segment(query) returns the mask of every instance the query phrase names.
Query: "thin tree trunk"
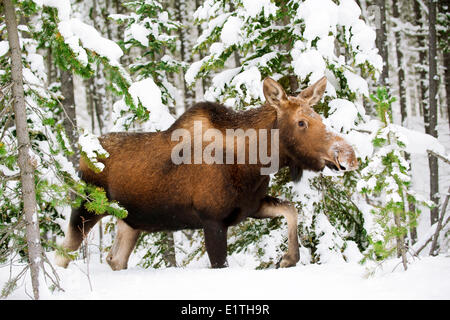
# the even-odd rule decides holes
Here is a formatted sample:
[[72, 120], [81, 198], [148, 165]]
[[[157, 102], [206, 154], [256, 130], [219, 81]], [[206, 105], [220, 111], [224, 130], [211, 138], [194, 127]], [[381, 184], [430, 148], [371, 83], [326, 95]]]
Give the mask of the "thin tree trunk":
[[[192, 96], [190, 96], [184, 76], [185, 76], [185, 73], [182, 69], [181, 73], [182, 91], [184, 110], [187, 110], [190, 104], [190, 99], [192, 99]], [[180, 41], [180, 60], [184, 62], [186, 58], [187, 49], [185, 45], [186, 40], [185, 37], [185, 31], [183, 28], [179, 28], [178, 32], [178, 36]], [[186, 7], [186, 3], [182, 0], [175, 0], [174, 3], [177, 21], [181, 23], [183, 22], [183, 17], [185, 14]]]
[[173, 234], [173, 232], [165, 232], [166, 234], [164, 240], [164, 246], [165, 246], [167, 250], [165, 250], [163, 254], [163, 258], [165, 262], [167, 267], [175, 267], [176, 265], [175, 244]]
[[69, 158], [75, 168], [78, 168], [78, 164], [79, 158], [77, 145], [78, 139], [76, 113], [74, 90], [73, 75], [71, 71], [61, 70], [60, 74], [61, 82], [61, 92], [65, 99], [62, 102], [65, 114], [63, 123], [65, 131], [68, 137], [71, 147], [74, 152]]
[[449, 125], [450, 128], [450, 51], [445, 51], [443, 54], [444, 59], [445, 73], [445, 79], [444, 77], [446, 95], [447, 113], [447, 114]]
[[[397, 56], [398, 78], [399, 96], [401, 120], [401, 125], [407, 127], [407, 117], [406, 92], [405, 71], [403, 63], [403, 53], [401, 47], [402, 38], [398, 27], [401, 19], [400, 10], [400, 4], [398, 0], [392, 0], [393, 17], [397, 20], [396, 30], [397, 30], [394, 34], [396, 41], [396, 54]], [[411, 226], [410, 230], [410, 234], [411, 240], [413, 244], [417, 241], [417, 231], [415, 227]], [[409, 211], [414, 212], [415, 210], [415, 204], [411, 202], [408, 202], [408, 207]], [[409, 153], [405, 153], [405, 158], [408, 162], [410, 158]]]
[[[429, 0], [428, 4], [429, 16], [429, 64], [429, 134], [437, 138], [438, 135], [437, 130], [437, 103], [438, 85], [437, 62], [436, 26], [436, 2], [433, 0]], [[430, 221], [431, 225], [437, 222], [439, 214], [438, 208], [439, 202], [439, 197], [438, 162], [436, 157], [428, 155], [430, 174], [430, 198], [437, 206], [430, 211]]]
[[15, 11], [13, 4], [11, 0], [3, 0], [5, 17], [8, 34], [8, 39], [11, 52], [11, 74], [13, 85], [12, 91], [13, 93], [15, 120], [18, 144], [18, 163], [20, 170], [22, 188], [23, 210], [26, 222], [26, 235], [33, 293], [35, 300], [39, 299], [39, 273], [42, 262], [42, 249], [40, 241], [39, 222], [36, 209], [37, 208], [35, 190], [33, 161], [31, 155], [31, 147], [27, 123], [27, 119], [24, 95], [21, 52], [17, 27]]
[[[203, 100], [203, 97], [207, 86], [206, 85], [205, 77], [202, 77], [202, 79], [198, 79], [195, 84], [195, 101], [199, 101]], [[199, 53], [194, 54], [194, 61], [198, 61], [202, 59], [204, 57], [203, 56], [202, 52], [197, 52]], [[199, 23], [197, 26], [197, 38], [198, 36], [199, 38], [202, 33], [202, 27]], [[199, 0], [195, 0], [195, 10], [196, 10], [200, 7], [201, 3], [201, 1]]]
[[424, 116], [425, 128], [425, 132], [428, 133], [428, 112], [427, 89], [426, 82], [427, 74], [427, 70], [425, 66], [427, 52], [425, 46], [426, 46], [425, 42], [424, 29], [422, 17], [422, 10], [420, 5], [419, 0], [414, 0], [414, 7], [415, 19], [419, 27], [417, 38], [417, 42], [419, 49], [419, 57], [417, 66], [417, 70], [419, 75], [419, 82], [418, 80], [419, 88], [419, 113]]
[[[407, 114], [406, 97], [405, 76], [405, 72], [403, 64], [403, 53], [401, 47], [401, 40], [402, 38], [398, 26], [398, 22], [396, 28], [397, 31], [394, 33], [396, 41], [396, 46], [395, 44], [397, 58], [398, 74], [399, 97], [401, 118], [401, 125], [404, 126], [406, 125]], [[399, 9], [399, 4], [398, 0], [393, 0], [392, 4], [393, 10], [393, 16], [399, 23], [401, 19]]]
[[[403, 266], [404, 266], [404, 270], [407, 270], [407, 265], [406, 252], [404, 240], [404, 236], [405, 235], [401, 234], [396, 237], [397, 250], [397, 254], [401, 257]], [[395, 212], [394, 215], [394, 221], [396, 225], [399, 230], [401, 227], [401, 219], [399, 215], [399, 213]]]
[[380, 76], [379, 83], [382, 86], [388, 86], [389, 82], [388, 57], [387, 30], [386, 11], [386, 5], [385, 0], [376, 0], [376, 4], [380, 10], [380, 27], [376, 31], [376, 44], [383, 61], [383, 68], [382, 72]]
[[[443, 54], [443, 62], [445, 70], [444, 71], [444, 78], [446, 98], [447, 111], [447, 115], [449, 126], [450, 128], [450, 46], [448, 42], [448, 25], [446, 31], [446, 32], [441, 33], [441, 37], [438, 41], [443, 44], [442, 48]], [[446, 15], [450, 9], [450, 0], [443, 0], [438, 3], [439, 6], [438, 9], [441, 15]]]

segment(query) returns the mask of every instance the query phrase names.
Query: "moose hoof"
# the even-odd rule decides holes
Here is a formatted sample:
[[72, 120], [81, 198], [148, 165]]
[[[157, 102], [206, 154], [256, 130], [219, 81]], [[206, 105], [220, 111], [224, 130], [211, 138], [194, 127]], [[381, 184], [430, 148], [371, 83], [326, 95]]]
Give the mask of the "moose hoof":
[[279, 261], [278, 267], [282, 268], [286, 268], [296, 266], [296, 264], [299, 260], [299, 257], [293, 257], [289, 255], [285, 254], [287, 255], [284, 255], [280, 262]]
[[107, 262], [110, 266], [112, 270], [117, 271], [127, 269], [127, 263], [123, 263], [114, 259], [113, 258], [112, 256], [108, 256], [106, 260]]

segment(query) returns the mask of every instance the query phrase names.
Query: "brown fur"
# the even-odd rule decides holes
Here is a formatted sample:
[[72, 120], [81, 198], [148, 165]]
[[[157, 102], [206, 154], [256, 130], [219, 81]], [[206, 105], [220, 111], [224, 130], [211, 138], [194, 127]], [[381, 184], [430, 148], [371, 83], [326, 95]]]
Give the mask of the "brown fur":
[[[226, 251], [226, 232], [228, 227], [236, 224], [248, 217], [264, 218], [284, 215], [289, 221], [289, 251], [281, 266], [295, 265], [298, 260], [298, 243], [296, 237], [296, 215], [292, 206], [266, 196], [269, 181], [269, 177], [260, 174], [261, 163], [253, 164], [187, 164], [175, 165], [171, 159], [171, 151], [178, 141], [171, 141], [171, 134], [175, 129], [183, 128], [193, 132], [194, 121], [202, 121], [203, 130], [214, 128], [225, 134], [226, 129], [250, 128], [257, 129], [280, 129], [280, 166], [290, 166], [295, 178], [301, 177], [302, 170], [322, 170], [326, 164], [332, 163], [339, 168], [336, 155], [329, 154], [332, 144], [341, 138], [327, 131], [320, 118], [310, 107], [323, 95], [324, 87], [323, 80], [296, 97], [287, 97], [280, 85], [269, 78], [264, 83], [264, 90], [268, 103], [258, 108], [237, 112], [215, 103], [205, 102], [197, 104], [187, 111], [166, 131], [154, 133], [110, 133], [100, 137], [100, 142], [110, 155], [107, 159], [101, 160], [106, 168], [100, 173], [93, 173], [82, 160], [79, 167], [86, 182], [105, 188], [109, 198], [117, 201], [129, 211], [128, 217], [123, 220], [133, 230], [149, 232], [198, 228], [204, 228], [206, 247], [213, 268], [225, 265]], [[96, 222], [92, 215], [82, 209], [73, 212], [69, 230], [71, 234], [70, 239], [77, 239], [76, 232], [80, 222], [79, 217]], [[120, 252], [120, 256], [127, 259], [135, 243], [127, 243], [126, 249], [121, 250], [118, 243], [107, 261], [114, 261], [114, 252]], [[120, 239], [136, 239], [136, 233], [131, 234], [127, 227], [122, 227], [124, 234], [128, 232], [128, 236], [122, 235]], [[117, 261], [110, 265], [115, 269], [126, 268], [126, 261]], [[80, 245], [67, 240], [66, 246], [72, 250]], [[305, 127], [299, 127], [299, 121], [305, 121]], [[248, 138], [246, 146], [248, 160]]]

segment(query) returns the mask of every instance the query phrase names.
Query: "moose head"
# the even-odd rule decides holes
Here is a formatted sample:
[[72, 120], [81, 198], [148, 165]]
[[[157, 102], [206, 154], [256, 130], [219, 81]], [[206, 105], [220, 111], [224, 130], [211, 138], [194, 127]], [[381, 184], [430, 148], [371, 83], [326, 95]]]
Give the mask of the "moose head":
[[300, 179], [303, 170], [322, 171], [326, 166], [334, 170], [343, 171], [357, 169], [358, 163], [353, 148], [342, 137], [328, 129], [322, 121], [322, 117], [311, 108], [320, 101], [326, 88], [327, 80], [323, 77], [315, 83], [302, 91], [296, 96], [288, 96], [281, 85], [271, 78], [265, 78], [263, 85], [263, 90], [267, 103], [277, 111], [277, 126], [280, 132], [280, 160], [282, 164], [290, 167], [292, 179], [296, 181]]

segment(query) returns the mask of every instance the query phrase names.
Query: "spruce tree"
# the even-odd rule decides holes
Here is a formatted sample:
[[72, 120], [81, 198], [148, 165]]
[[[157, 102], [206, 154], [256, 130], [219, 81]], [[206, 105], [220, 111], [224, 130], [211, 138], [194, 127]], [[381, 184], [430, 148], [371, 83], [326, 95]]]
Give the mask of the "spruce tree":
[[[108, 71], [116, 92], [131, 98], [128, 89], [130, 82], [128, 75], [116, 59], [121, 53], [120, 48], [77, 19], [70, 19], [70, 1], [19, 1], [16, 5], [18, 14], [26, 24], [18, 25], [21, 54], [25, 110], [27, 129], [29, 133], [28, 154], [34, 170], [34, 182], [36, 205], [36, 226], [39, 226], [40, 240], [44, 250], [60, 250], [52, 238], [64, 234], [58, 222], [66, 215], [70, 207], [85, 204], [89, 210], [99, 214], [108, 213], [123, 218], [128, 213], [116, 203], [108, 201], [104, 190], [86, 184], [78, 176], [73, 164], [69, 159], [74, 152], [72, 144], [80, 145], [81, 153], [96, 170], [102, 170], [102, 165], [96, 157], [106, 156], [97, 139], [88, 132], [82, 133], [79, 141], [70, 141], [64, 127], [66, 116], [62, 103], [63, 98], [59, 84], [48, 85], [43, 53], [49, 48], [58, 67], [87, 77], [91, 76], [95, 63], [102, 63]], [[2, 178], [0, 184], [0, 262], [24, 262], [26, 267], [27, 253], [31, 248], [27, 247], [25, 233], [24, 208], [25, 204], [20, 197], [24, 186], [19, 181], [20, 150], [24, 147], [18, 138], [18, 127], [13, 123], [12, 102], [14, 97], [11, 91], [13, 76], [11, 58], [7, 54], [10, 49], [6, 41], [2, 41], [3, 52], [0, 57], [1, 74], [0, 85], [4, 88], [0, 108], [1, 133], [0, 138], [0, 174]], [[1, 295], [9, 295], [22, 272], [7, 283]], [[1, 38], [5, 40], [8, 29], [2, 27]], [[57, 278], [53, 277], [53, 282], [57, 286]], [[42, 261], [49, 262], [44, 254]], [[129, 98], [131, 107], [134, 101]], [[4, 27], [4, 19], [0, 22]], [[99, 41], [96, 45], [93, 39]]]

